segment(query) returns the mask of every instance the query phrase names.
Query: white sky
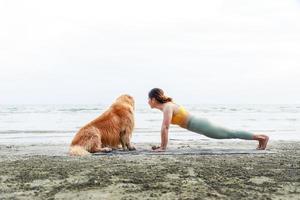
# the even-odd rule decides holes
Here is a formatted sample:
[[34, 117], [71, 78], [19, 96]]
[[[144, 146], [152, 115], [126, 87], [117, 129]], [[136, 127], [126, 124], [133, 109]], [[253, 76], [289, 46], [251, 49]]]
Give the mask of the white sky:
[[24, 1], [0, 0], [0, 104], [71, 103], [108, 103], [122, 93], [128, 93], [134, 96], [139, 104], [146, 103], [148, 91], [154, 87], [161, 87], [179, 103], [216, 103], [220, 104], [259, 103], [300, 103], [300, 0], [198, 0], [194, 1], [158, 0], [147, 1], [143, 0], [132, 1], [128, 0], [85, 1], [65, 0], [37, 1], [29, 0]]

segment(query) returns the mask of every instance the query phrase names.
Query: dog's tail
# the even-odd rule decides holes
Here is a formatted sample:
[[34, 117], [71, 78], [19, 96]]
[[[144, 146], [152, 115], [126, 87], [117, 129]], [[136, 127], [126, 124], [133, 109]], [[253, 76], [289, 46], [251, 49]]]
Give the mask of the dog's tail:
[[90, 154], [84, 147], [77, 145], [73, 145], [75, 146], [70, 146], [69, 153], [69, 155], [74, 156], [83, 156], [90, 155]]

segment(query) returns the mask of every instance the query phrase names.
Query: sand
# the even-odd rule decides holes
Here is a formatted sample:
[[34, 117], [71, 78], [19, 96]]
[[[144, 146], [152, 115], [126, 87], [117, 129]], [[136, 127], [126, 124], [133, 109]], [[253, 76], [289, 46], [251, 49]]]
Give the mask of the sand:
[[[70, 157], [66, 154], [68, 147], [62, 144], [52, 145], [47, 144], [39, 145], [0, 146], [0, 199], [128, 199], [254, 199], [300, 199], [300, 142], [276, 141], [270, 141], [269, 150], [260, 152], [254, 151], [255, 143], [250, 141], [229, 140], [225, 142], [221, 139], [212, 141], [171, 141], [169, 145], [169, 153], [165, 155], [154, 155], [142, 153], [130, 154], [112, 154], [83, 157]], [[150, 148], [152, 144], [135, 144], [137, 148], [144, 152]], [[175, 152], [197, 152], [193, 154], [180, 154]]]

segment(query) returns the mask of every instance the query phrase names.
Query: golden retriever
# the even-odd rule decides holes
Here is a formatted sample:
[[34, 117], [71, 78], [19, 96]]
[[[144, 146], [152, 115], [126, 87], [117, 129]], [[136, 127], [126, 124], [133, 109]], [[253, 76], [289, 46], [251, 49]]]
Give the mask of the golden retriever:
[[127, 95], [123, 95], [118, 97], [114, 103], [110, 107], [110, 108], [97, 118], [86, 125], [79, 130], [72, 141], [69, 152], [70, 155], [87, 155], [91, 153], [100, 152], [109, 152], [122, 146], [123, 150], [135, 150], [135, 147], [131, 145], [130, 141], [133, 129], [134, 129], [134, 100], [131, 96]]

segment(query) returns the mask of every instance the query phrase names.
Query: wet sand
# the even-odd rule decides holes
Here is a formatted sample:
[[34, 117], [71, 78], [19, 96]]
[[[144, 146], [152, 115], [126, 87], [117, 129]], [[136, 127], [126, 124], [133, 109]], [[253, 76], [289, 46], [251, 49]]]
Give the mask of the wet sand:
[[[170, 152], [176, 152], [164, 155], [131, 154], [117, 155], [112, 154], [83, 157], [69, 157], [66, 153], [69, 148], [65, 145], [46, 145], [0, 146], [0, 199], [127, 199], [264, 199], [300, 199], [300, 142], [270, 141], [269, 150], [257, 153], [252, 152], [255, 147], [255, 142], [249, 141], [229, 140], [231, 141], [187, 141], [183, 142], [171, 141], [170, 145]], [[137, 148], [145, 151], [150, 148], [152, 144], [136, 144]], [[184, 155], [177, 152], [192, 152], [196, 150], [201, 150], [193, 154], [188, 153]], [[217, 152], [209, 155], [202, 152]], [[245, 154], [238, 154], [240, 150], [244, 150]], [[225, 153], [219, 154], [220, 150]]]

